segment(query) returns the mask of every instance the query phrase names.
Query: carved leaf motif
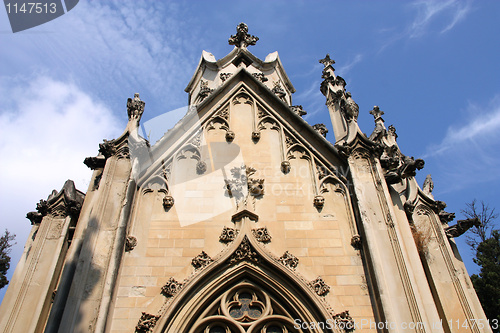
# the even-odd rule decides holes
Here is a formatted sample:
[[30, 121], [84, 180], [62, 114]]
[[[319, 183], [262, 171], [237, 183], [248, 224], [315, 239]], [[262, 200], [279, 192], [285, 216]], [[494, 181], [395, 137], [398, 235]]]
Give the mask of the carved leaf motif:
[[324, 296], [325, 295], [329, 292], [330, 288], [321, 277], [319, 277], [317, 278], [309, 283], [309, 284], [314, 291], [320, 296]]
[[168, 281], [166, 283], [161, 289], [162, 294], [166, 296], [167, 297], [172, 297], [182, 288], [183, 284], [177, 281], [172, 277], [170, 277]]
[[261, 227], [263, 228], [252, 229], [252, 232], [254, 236], [259, 242], [266, 243], [270, 242], [272, 238], [269, 233], [267, 227]]
[[206, 252], [202, 251], [201, 253], [194, 258], [192, 260], [192, 265], [195, 269], [199, 269], [203, 268], [213, 262], [213, 259], [210, 258]]
[[227, 243], [233, 241], [236, 237], [238, 233], [238, 231], [232, 228], [226, 227], [224, 227], [220, 236], [219, 237], [219, 241], [225, 243]]
[[136, 327], [136, 332], [144, 333], [148, 332], [152, 332], [152, 331], [160, 317], [159, 315], [153, 315], [142, 311], [142, 315]]
[[278, 259], [280, 263], [289, 268], [294, 269], [298, 266], [299, 260], [299, 259], [289, 252], [287, 251]]
[[249, 241], [247, 237], [245, 236], [243, 240], [235, 251], [231, 256], [229, 260], [230, 265], [231, 264], [235, 264], [240, 261], [245, 260], [252, 262], [258, 262], [259, 258], [258, 254], [254, 250]]

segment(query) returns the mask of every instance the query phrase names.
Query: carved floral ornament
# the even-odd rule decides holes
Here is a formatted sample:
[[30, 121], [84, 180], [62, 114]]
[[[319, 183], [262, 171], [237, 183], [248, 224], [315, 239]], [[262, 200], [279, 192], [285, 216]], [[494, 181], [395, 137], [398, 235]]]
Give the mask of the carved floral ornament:
[[268, 231], [269, 230], [265, 227], [261, 227], [263, 228], [252, 229], [252, 232], [257, 241], [264, 243], [266, 243], [270, 242], [272, 238]]

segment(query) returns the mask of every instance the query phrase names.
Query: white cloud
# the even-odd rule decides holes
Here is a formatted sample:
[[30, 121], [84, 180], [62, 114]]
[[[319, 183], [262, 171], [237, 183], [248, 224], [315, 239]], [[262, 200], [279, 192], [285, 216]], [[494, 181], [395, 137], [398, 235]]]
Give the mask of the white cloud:
[[449, 127], [443, 140], [437, 145], [428, 146], [424, 159], [433, 160], [441, 167], [449, 191], [468, 186], [474, 183], [496, 181], [500, 179], [500, 173], [497, 168], [500, 163], [500, 129], [500, 95], [497, 95], [486, 107], [470, 103], [467, 109], [468, 119], [461, 125], [453, 125]]
[[[391, 36], [383, 44], [379, 52], [383, 51], [386, 47], [395, 42], [402, 39], [408, 39], [419, 38], [434, 30], [438, 30], [441, 34], [450, 31], [460, 22], [465, 19], [472, 8], [470, 0], [450, 0], [446, 1], [426, 0], [420, 0], [409, 4], [416, 12], [414, 19], [409, 25], [402, 29], [402, 32]], [[394, 29], [382, 29], [382, 31], [391, 31]], [[435, 27], [440, 25], [442, 28]]]
[[0, 219], [0, 233], [6, 228], [17, 235], [17, 244], [12, 251], [12, 268], [16, 265], [31, 226], [25, 217], [27, 212], [34, 210], [37, 202], [41, 199], [46, 199], [53, 189], [60, 190], [67, 179], [73, 179], [78, 189], [85, 193], [92, 173], [83, 163], [84, 157], [97, 155], [98, 145], [104, 138], [111, 139], [121, 134], [124, 127], [101, 102], [90, 97], [73, 84], [54, 80], [48, 77], [37, 77], [30, 81], [24, 79], [3, 77], [0, 81], [0, 98], [3, 102], [0, 111], [0, 155], [2, 159], [0, 166], [0, 208], [2, 212]]
[[342, 75], [342, 76], [347, 74], [356, 64], [362, 61], [363, 57], [363, 55], [361, 54], [356, 54], [356, 56], [345, 65], [344, 65], [337, 70], [336, 72]]

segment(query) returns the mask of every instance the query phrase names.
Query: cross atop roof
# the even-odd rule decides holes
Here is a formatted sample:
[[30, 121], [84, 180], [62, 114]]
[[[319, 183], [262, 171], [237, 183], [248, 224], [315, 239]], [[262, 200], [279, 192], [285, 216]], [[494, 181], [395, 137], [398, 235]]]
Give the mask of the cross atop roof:
[[318, 60], [320, 61], [318, 62], [323, 64], [325, 68], [329, 66], [330, 65], [335, 64], [335, 61], [330, 58], [329, 54], [327, 54], [325, 58], [320, 60]]

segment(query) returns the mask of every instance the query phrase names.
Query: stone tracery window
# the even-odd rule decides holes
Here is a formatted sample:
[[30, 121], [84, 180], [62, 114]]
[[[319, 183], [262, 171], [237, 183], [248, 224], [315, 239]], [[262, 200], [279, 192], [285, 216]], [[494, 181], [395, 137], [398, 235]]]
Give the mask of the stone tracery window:
[[248, 281], [244, 281], [234, 286], [224, 293], [209, 305], [195, 325], [190, 331], [194, 333], [231, 333], [235, 332], [242, 333], [279, 333], [302, 332], [302, 330], [294, 328], [294, 320], [292, 315], [263, 289]]

